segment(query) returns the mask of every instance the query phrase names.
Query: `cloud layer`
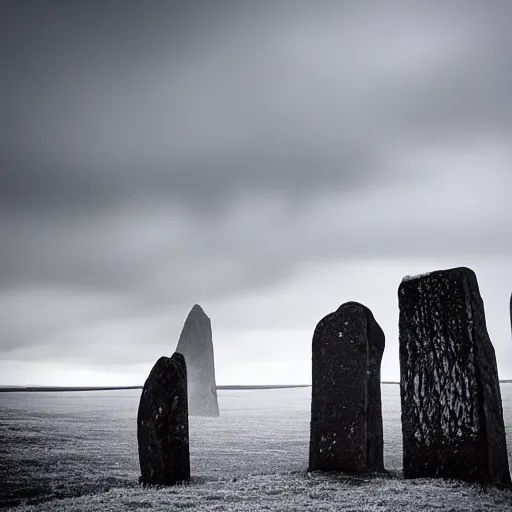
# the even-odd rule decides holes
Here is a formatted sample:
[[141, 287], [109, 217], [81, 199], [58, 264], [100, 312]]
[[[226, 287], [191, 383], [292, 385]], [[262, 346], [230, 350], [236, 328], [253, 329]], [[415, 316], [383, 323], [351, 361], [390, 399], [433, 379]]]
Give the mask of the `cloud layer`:
[[[95, 367], [111, 364], [147, 364], [174, 345], [187, 312], [195, 302], [209, 305], [221, 330], [232, 332], [217, 340], [216, 351], [226, 377], [232, 365], [248, 365], [255, 332], [264, 332], [289, 352], [298, 329], [305, 340], [321, 317], [358, 293], [357, 282], [340, 286], [340, 298], [322, 311], [316, 309], [315, 286], [327, 289], [332, 278], [321, 271], [335, 264], [339, 277], [347, 268], [383, 268], [382, 282], [394, 287], [416, 261], [484, 265], [499, 261], [499, 273], [510, 273], [512, 208], [510, 201], [512, 156], [511, 65], [512, 36], [507, 25], [512, 9], [510, 2], [387, 2], [283, 2], [189, 2], [54, 2], [41, 5], [19, 0], [6, 2], [0, 23], [3, 90], [0, 99], [5, 124], [1, 140], [0, 235], [3, 242], [0, 266], [0, 358], [8, 361], [65, 360]], [[494, 296], [509, 296], [512, 282], [492, 277]], [[496, 347], [506, 353], [510, 339], [502, 325]], [[246, 313], [230, 318], [226, 304], [239, 304]], [[321, 281], [302, 285], [305, 269]], [[308, 298], [295, 307], [289, 290]], [[379, 283], [362, 283], [364, 297]], [[242, 355], [230, 357], [237, 340]], [[251, 310], [264, 311], [254, 323]], [[295, 365], [298, 377], [307, 363]], [[272, 311], [282, 312], [277, 326]]]

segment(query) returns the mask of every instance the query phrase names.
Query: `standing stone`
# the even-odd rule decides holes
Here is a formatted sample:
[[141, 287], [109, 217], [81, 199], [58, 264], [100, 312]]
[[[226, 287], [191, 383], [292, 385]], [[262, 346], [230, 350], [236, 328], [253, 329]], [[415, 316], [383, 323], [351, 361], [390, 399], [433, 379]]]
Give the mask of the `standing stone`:
[[137, 419], [137, 432], [141, 473], [140, 482], [149, 485], [171, 485], [188, 480], [190, 476], [188, 412], [187, 395], [187, 374], [185, 360], [181, 354], [176, 353], [170, 358], [162, 357], [156, 362], [145, 383], [141, 396]]
[[312, 354], [312, 392], [309, 470], [335, 470], [349, 472], [383, 471], [383, 436], [380, 383], [380, 366], [385, 343], [384, 333], [367, 307], [355, 302], [348, 302], [339, 307], [337, 311], [326, 316], [318, 324], [313, 335]]
[[187, 367], [189, 396], [188, 401], [190, 415], [199, 416], [219, 416], [215, 375], [211, 322], [200, 306], [196, 304], [189, 313], [180, 336], [176, 351], [184, 355]]
[[476, 276], [472, 270], [461, 267], [403, 279], [399, 289], [399, 330], [403, 448], [403, 465], [405, 478], [426, 477], [438, 477], [506, 484], [510, 481], [502, 406], [495, 353], [487, 332], [483, 302], [480, 295]]

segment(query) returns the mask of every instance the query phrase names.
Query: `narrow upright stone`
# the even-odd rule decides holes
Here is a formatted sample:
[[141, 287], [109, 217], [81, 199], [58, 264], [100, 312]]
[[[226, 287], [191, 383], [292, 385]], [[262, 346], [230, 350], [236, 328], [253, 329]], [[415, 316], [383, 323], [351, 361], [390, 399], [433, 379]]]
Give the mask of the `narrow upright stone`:
[[380, 383], [380, 366], [385, 343], [384, 333], [367, 307], [355, 302], [349, 302], [342, 305], [337, 311], [326, 316], [318, 324], [313, 335], [312, 354], [312, 391], [309, 470], [335, 470], [349, 472], [383, 471], [383, 436]]
[[217, 396], [211, 323], [209, 318], [200, 306], [196, 304], [189, 313], [182, 330], [176, 350], [184, 356], [186, 361], [188, 378], [188, 402], [190, 415], [199, 416], [219, 416]]
[[147, 379], [143, 388], [139, 405], [137, 420], [137, 432], [141, 473], [140, 482], [149, 485], [172, 485], [190, 479], [189, 440], [188, 409], [187, 398], [187, 374], [185, 360], [181, 354], [176, 353], [170, 358], [162, 357], [156, 362]]
[[487, 332], [483, 302], [480, 295], [476, 276], [472, 270], [462, 267], [404, 278], [398, 291], [400, 312], [399, 327], [403, 447], [403, 465], [405, 478], [426, 477], [458, 478], [463, 480], [510, 484], [510, 477], [497, 366], [493, 347]]

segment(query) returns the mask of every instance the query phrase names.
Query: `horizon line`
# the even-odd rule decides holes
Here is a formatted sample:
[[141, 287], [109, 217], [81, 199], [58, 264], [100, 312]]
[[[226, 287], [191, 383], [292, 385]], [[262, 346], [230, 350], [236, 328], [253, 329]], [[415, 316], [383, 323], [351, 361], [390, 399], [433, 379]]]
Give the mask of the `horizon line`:
[[[109, 391], [120, 390], [143, 389], [143, 385], [119, 386], [58, 386], [36, 385], [27, 386], [15, 385], [0, 385], [0, 392], [51, 392], [94, 391]], [[217, 385], [216, 390], [254, 390], [296, 388], [307, 387], [311, 387], [313, 384], [270, 384], [268, 385], [257, 384], [253, 385]], [[381, 384], [390, 385], [399, 385], [400, 381], [381, 381]], [[498, 383], [512, 383], [512, 379], [502, 379]]]
[[[20, 385], [0, 385], [0, 392], [49, 392], [82, 391], [98, 391], [142, 389], [144, 385], [114, 386], [70, 386], [32, 385], [28, 386]], [[290, 388], [311, 387], [311, 384], [243, 384], [239, 385], [217, 385], [216, 390], [235, 390], [280, 389]], [[396, 381], [382, 381], [381, 384], [400, 384]]]
[[[0, 392], [33, 391], [89, 391], [112, 390], [119, 390], [142, 389], [144, 385], [116, 386], [59, 386], [37, 385], [26, 386], [16, 385], [0, 385]], [[257, 384], [253, 385], [217, 385], [216, 390], [258, 389], [296, 388], [301, 387], [311, 387], [311, 384], [272, 384], [266, 385]]]

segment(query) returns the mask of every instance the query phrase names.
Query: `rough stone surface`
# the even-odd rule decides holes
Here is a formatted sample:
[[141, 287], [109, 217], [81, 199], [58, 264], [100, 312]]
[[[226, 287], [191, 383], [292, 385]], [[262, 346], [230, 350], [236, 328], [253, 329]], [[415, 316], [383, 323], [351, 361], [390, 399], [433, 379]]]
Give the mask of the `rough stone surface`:
[[309, 470], [335, 470], [349, 472], [383, 471], [383, 436], [380, 383], [380, 367], [385, 341], [384, 333], [367, 307], [355, 302], [349, 302], [342, 305], [337, 311], [326, 316], [318, 324], [314, 332], [312, 348], [312, 394]]
[[498, 373], [494, 350], [487, 332], [483, 305], [475, 273], [466, 267], [434, 272], [403, 281], [399, 288], [399, 331], [404, 474], [405, 478], [426, 477], [439, 477], [508, 484], [510, 480]]
[[172, 485], [190, 479], [189, 440], [188, 409], [187, 398], [187, 374], [185, 360], [181, 354], [175, 353], [171, 358], [161, 357], [156, 363], [150, 373], [143, 388], [139, 405], [137, 420], [137, 432], [141, 473], [140, 482], [149, 485]]
[[189, 413], [195, 416], [219, 416], [217, 396], [214, 363], [214, 358], [211, 323], [209, 318], [200, 306], [196, 304], [189, 313], [182, 330], [176, 350], [184, 356], [187, 364]]

